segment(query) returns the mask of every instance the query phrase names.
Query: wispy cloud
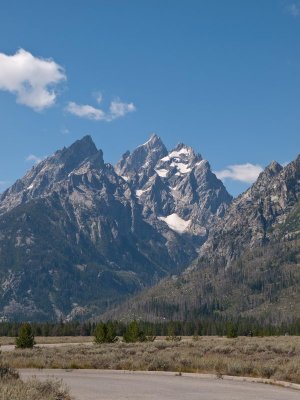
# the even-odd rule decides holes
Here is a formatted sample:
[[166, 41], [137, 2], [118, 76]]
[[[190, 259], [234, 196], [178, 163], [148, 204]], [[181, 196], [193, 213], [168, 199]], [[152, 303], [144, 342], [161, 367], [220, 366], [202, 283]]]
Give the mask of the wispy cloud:
[[251, 184], [251, 183], [255, 182], [259, 175], [263, 170], [261, 166], [257, 164], [246, 163], [244, 164], [240, 164], [230, 165], [224, 169], [219, 171], [215, 171], [216, 176], [220, 179], [223, 180], [229, 179], [238, 181]]
[[131, 112], [136, 111], [136, 106], [132, 103], [126, 103], [122, 102], [118, 99], [111, 102], [108, 111], [85, 104], [78, 104], [74, 102], [69, 102], [66, 108], [66, 111], [78, 117], [86, 118], [92, 120], [101, 121], [105, 121], [109, 122], [122, 117]]
[[43, 159], [43, 157], [39, 157], [33, 154], [31, 154], [27, 156], [25, 160], [28, 162], [34, 162], [32, 163], [36, 164], [40, 163]]
[[102, 103], [103, 99], [103, 94], [100, 92], [95, 92], [94, 95], [95, 98], [97, 103], [100, 104]]
[[300, 2], [297, 2], [293, 3], [287, 6], [286, 8], [288, 12], [289, 13], [294, 17], [298, 17], [300, 14]]
[[93, 120], [106, 120], [106, 115], [104, 111], [102, 110], [89, 105], [78, 104], [74, 102], [69, 102], [66, 108], [66, 111], [76, 116]]
[[116, 100], [111, 102], [109, 110], [110, 110], [110, 116], [111, 120], [122, 117], [131, 112], [136, 111], [136, 108], [134, 104], [132, 103], [124, 103], [119, 100]]
[[69, 135], [70, 133], [69, 129], [65, 127], [62, 127], [61, 129], [61, 133], [64, 135]]
[[44, 59], [33, 56], [30, 52], [21, 49], [13, 55], [7, 55], [0, 52], [0, 89], [15, 94], [18, 103], [25, 105], [37, 111], [39, 111], [54, 105], [56, 100], [57, 96], [54, 86], [67, 78], [62, 67], [50, 59]]

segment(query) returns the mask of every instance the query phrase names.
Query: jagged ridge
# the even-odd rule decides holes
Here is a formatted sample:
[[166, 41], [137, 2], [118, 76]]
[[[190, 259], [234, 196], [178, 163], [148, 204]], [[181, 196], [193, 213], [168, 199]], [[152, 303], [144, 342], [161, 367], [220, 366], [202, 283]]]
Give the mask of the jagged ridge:
[[[170, 213], [176, 214], [175, 225], [192, 217], [193, 210], [197, 209], [197, 199], [204, 198], [208, 222], [211, 214], [217, 213], [212, 202], [209, 206], [209, 198], [214, 198], [213, 187], [205, 179], [212, 176], [216, 183], [216, 191], [223, 187], [210, 171], [208, 163], [204, 163], [202, 177], [204, 186], [199, 194], [195, 185], [189, 187], [196, 192], [181, 200], [181, 212], [176, 204], [180, 202], [178, 197], [187, 193], [188, 181], [178, 190], [177, 199], [172, 195], [170, 199], [162, 193], [171, 191], [170, 185], [179, 185], [186, 177], [191, 182], [197, 175], [197, 162], [202, 162], [202, 158], [189, 149], [190, 155], [182, 162], [192, 163], [191, 170], [183, 176], [176, 175], [178, 165], [173, 168], [172, 183], [159, 176], [155, 170], [169, 154], [159, 137], [152, 135], [149, 141], [124, 157], [115, 168], [104, 162], [102, 151], [97, 149], [90, 136], [86, 136], [69, 147], [58, 151], [34, 167], [21, 179], [0, 196], [0, 318], [53, 319], [69, 319], [80, 316], [85, 317], [101, 312], [111, 305], [151, 284], [170, 273], [177, 273], [196, 257], [198, 248], [206, 234], [198, 238], [189, 223], [188, 229], [179, 230], [166, 219]], [[149, 185], [149, 201], [138, 195], [138, 190], [144, 191], [144, 185]], [[194, 196], [193, 207], [189, 211], [190, 196]], [[184, 155], [185, 146], [181, 145], [176, 149]], [[220, 201], [216, 207], [223, 207]], [[230, 202], [230, 195], [225, 198]], [[183, 209], [185, 202], [188, 208]]]

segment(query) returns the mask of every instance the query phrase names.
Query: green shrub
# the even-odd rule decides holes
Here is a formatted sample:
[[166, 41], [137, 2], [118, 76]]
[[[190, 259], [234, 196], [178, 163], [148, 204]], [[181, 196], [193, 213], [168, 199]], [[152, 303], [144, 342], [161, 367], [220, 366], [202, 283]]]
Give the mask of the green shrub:
[[102, 323], [97, 324], [97, 325], [94, 332], [94, 341], [96, 344], [109, 343], [113, 343], [117, 341], [118, 339], [116, 335], [116, 329], [114, 324], [110, 322], [106, 323]]
[[166, 336], [166, 340], [168, 341], [172, 341], [177, 342], [181, 341], [181, 336], [178, 336], [176, 333], [176, 328], [174, 323], [172, 322], [170, 322], [168, 326], [168, 335]]
[[229, 324], [228, 322], [227, 329], [227, 338], [236, 338], [238, 335], [238, 331], [237, 327], [234, 323], [230, 322]]
[[35, 342], [33, 332], [30, 324], [28, 323], [23, 323], [20, 328], [18, 337], [16, 339], [16, 348], [23, 348], [21, 349], [28, 348], [32, 348], [35, 344]]
[[123, 341], [128, 343], [137, 342], [143, 342], [147, 341], [147, 338], [143, 331], [141, 330], [137, 321], [132, 321], [127, 327], [123, 335]]

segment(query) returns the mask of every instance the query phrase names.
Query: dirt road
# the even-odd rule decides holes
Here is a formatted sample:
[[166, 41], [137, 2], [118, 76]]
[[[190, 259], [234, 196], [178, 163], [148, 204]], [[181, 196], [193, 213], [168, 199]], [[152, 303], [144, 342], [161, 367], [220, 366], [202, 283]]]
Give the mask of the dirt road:
[[70, 389], [73, 396], [76, 400], [155, 400], [254, 400], [299, 400], [300, 393], [298, 390], [288, 389], [272, 385], [239, 381], [218, 379], [213, 376], [179, 376], [174, 373], [152, 373], [117, 371], [91, 370], [74, 370], [70, 371], [62, 370], [21, 370], [21, 376], [25, 379], [33, 375], [40, 379], [44, 379], [48, 377], [62, 379]]

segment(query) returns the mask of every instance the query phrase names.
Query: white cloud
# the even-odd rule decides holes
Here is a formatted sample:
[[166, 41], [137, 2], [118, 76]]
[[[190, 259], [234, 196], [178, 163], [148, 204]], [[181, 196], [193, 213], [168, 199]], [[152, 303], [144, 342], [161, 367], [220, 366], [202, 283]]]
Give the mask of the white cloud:
[[292, 16], [297, 17], [300, 15], [300, 4], [299, 2], [297, 3], [293, 3], [288, 6], [287, 5], [287, 10]]
[[79, 117], [100, 121], [105, 121], [109, 122], [118, 118], [123, 117], [127, 114], [136, 110], [135, 104], [131, 103], [125, 103], [118, 100], [116, 100], [111, 102], [109, 107], [109, 111], [107, 112], [99, 108], [96, 108], [90, 105], [81, 105], [74, 102], [69, 102], [66, 110], [70, 113]]
[[31, 154], [26, 157], [26, 161], [31, 162], [33, 162], [35, 164], [41, 163], [40, 162], [44, 159], [33, 154]]
[[100, 104], [102, 103], [103, 99], [103, 94], [100, 92], [95, 92], [94, 95], [97, 103]]
[[217, 177], [222, 180], [230, 179], [242, 182], [251, 184], [251, 183], [255, 182], [259, 175], [263, 170], [261, 166], [257, 164], [256, 165], [249, 163], [243, 164], [230, 165], [223, 170], [219, 171], [214, 171]]
[[36, 57], [22, 48], [13, 55], [7, 55], [0, 52], [0, 90], [8, 91], [16, 95], [18, 103], [25, 105], [39, 111], [51, 106], [55, 103], [57, 95], [53, 87], [67, 78], [62, 67], [50, 59], [44, 59]]
[[119, 118], [124, 116], [128, 113], [131, 112], [136, 111], [136, 108], [134, 104], [132, 103], [124, 103], [119, 100], [116, 100], [111, 102], [109, 110], [110, 110], [110, 115], [112, 120], [113, 119]]
[[66, 106], [66, 110], [70, 113], [79, 117], [81, 117], [93, 120], [105, 120], [106, 118], [105, 112], [102, 110], [89, 105], [81, 105], [77, 104], [74, 102], [69, 102], [67, 108]]

